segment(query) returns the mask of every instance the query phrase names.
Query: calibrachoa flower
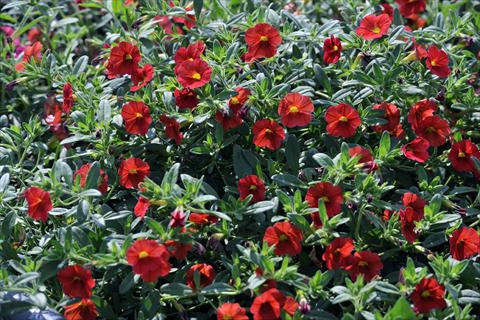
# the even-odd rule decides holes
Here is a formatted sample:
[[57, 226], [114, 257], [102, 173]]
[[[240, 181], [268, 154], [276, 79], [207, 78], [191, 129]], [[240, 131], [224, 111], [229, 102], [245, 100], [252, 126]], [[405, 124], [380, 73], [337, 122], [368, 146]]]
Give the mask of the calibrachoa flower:
[[463, 260], [471, 257], [480, 252], [480, 236], [476, 230], [472, 228], [466, 227], [461, 227], [453, 232], [449, 240], [450, 249], [450, 253], [453, 258], [457, 260]]
[[453, 143], [450, 151], [448, 156], [452, 166], [456, 171], [461, 172], [470, 172], [475, 170], [475, 165], [473, 161], [472, 157], [475, 157], [480, 160], [480, 152], [477, 146], [470, 141], [472, 140], [464, 140], [457, 142]]
[[281, 123], [287, 127], [306, 126], [311, 122], [312, 118], [312, 112], [314, 111], [314, 107], [312, 102], [310, 98], [301, 94], [297, 93], [289, 93], [281, 100], [278, 109], [278, 113], [281, 117]]
[[337, 62], [341, 56], [342, 46], [340, 39], [336, 38], [332, 34], [330, 38], [326, 38], [323, 45], [323, 61], [327, 64], [333, 64]]
[[[81, 167], [77, 170], [76, 169], [74, 176], [74, 180], [78, 175], [80, 179], [80, 187], [85, 188], [86, 183], [89, 172], [92, 164], [90, 163], [86, 163]], [[108, 186], [108, 175], [101, 169], [99, 170], [100, 174], [98, 180], [97, 188], [100, 192], [104, 194], [107, 192]]]
[[348, 150], [350, 157], [358, 157], [358, 164], [361, 168], [366, 170], [368, 172], [374, 171], [374, 170], [378, 169], [378, 165], [375, 162], [373, 156], [370, 151], [370, 150], [361, 146], [357, 146], [350, 148], [349, 151]]
[[338, 137], [348, 138], [354, 135], [357, 129], [361, 124], [361, 120], [359, 115], [357, 111], [351, 106], [347, 104], [338, 104], [338, 105], [329, 107], [325, 114], [325, 119], [327, 123], [327, 131], [330, 135]]
[[228, 106], [235, 112], [241, 111], [240, 110], [248, 100], [251, 94], [251, 92], [248, 88], [239, 87], [234, 90], [237, 92], [237, 95], [230, 98], [228, 102]]
[[365, 281], [371, 281], [374, 277], [378, 276], [383, 268], [383, 264], [378, 254], [370, 251], [363, 251], [359, 252], [355, 252], [345, 268], [354, 282], [359, 275], [363, 275]]
[[141, 55], [138, 47], [130, 42], [122, 41], [118, 45], [114, 46], [111, 50], [109, 59], [107, 63], [107, 70], [109, 75], [115, 77], [115, 76], [129, 74], [129, 75], [133, 74], [138, 67], [138, 63], [139, 63], [141, 59]]
[[430, 145], [429, 141], [421, 137], [418, 137], [410, 142], [402, 146], [401, 150], [405, 157], [409, 159], [417, 162], [422, 163], [426, 162], [430, 156], [428, 149]]
[[241, 304], [235, 303], [223, 303], [217, 310], [217, 320], [247, 320], [249, 319], [247, 315], [246, 314], [246, 310], [239, 305]]
[[182, 209], [178, 209], [178, 208], [171, 212], [171, 217], [170, 221], [168, 225], [171, 228], [183, 228], [185, 225], [186, 219], [186, 215]]
[[301, 242], [303, 238], [301, 230], [291, 223], [287, 221], [278, 222], [271, 226], [266, 229], [265, 234], [263, 240], [271, 246], [275, 246], [274, 253], [276, 255], [284, 255], [295, 256], [299, 254], [302, 250]]
[[202, 288], [211, 284], [215, 278], [216, 274], [212, 266], [208, 264], [202, 263], [200, 264], [196, 264], [190, 267], [186, 274], [186, 283], [190, 288], [194, 289], [198, 289], [194, 281], [194, 276], [195, 272], [199, 272], [199, 284], [201, 288]]
[[134, 85], [129, 90], [133, 92], [137, 91], [145, 86], [151, 81], [152, 81], [154, 74], [154, 69], [152, 65], [148, 64], [147, 64], [140, 68], [135, 69], [131, 76], [132, 81]]
[[423, 99], [418, 102], [410, 108], [408, 116], [408, 121], [415, 132], [418, 130], [422, 121], [427, 118], [434, 115], [438, 108], [437, 104], [433, 101], [429, 99]]
[[52, 202], [50, 196], [48, 192], [40, 188], [36, 187], [30, 187], [25, 191], [24, 195], [26, 200], [28, 204], [28, 215], [35, 220], [41, 220], [42, 222], [46, 222], [48, 218], [48, 214], [53, 208]]
[[143, 197], [139, 197], [139, 198], [134, 208], [134, 213], [136, 217], [140, 218], [144, 218], [150, 206], [150, 201], [147, 199]]
[[250, 175], [240, 179], [238, 183], [238, 191], [240, 195], [240, 199], [245, 199], [249, 195], [253, 196], [251, 203], [262, 201], [265, 199], [265, 194], [266, 190], [264, 182], [258, 176], [254, 175]]
[[192, 61], [188, 60], [176, 66], [174, 70], [176, 76], [179, 82], [183, 87], [191, 89], [197, 88], [203, 86], [210, 81], [211, 77], [212, 69], [208, 64], [208, 63], [201, 59], [196, 59]]
[[132, 101], [123, 105], [121, 113], [123, 119], [125, 123], [125, 127], [127, 132], [131, 134], [145, 135], [152, 121], [149, 108], [146, 104], [140, 101]]
[[206, 47], [204, 43], [201, 41], [199, 41], [192, 44], [187, 47], [183, 47], [179, 48], [175, 54], [174, 58], [175, 64], [179, 64], [186, 61], [192, 61], [198, 59], [200, 59]]
[[305, 198], [305, 200], [308, 204], [310, 208], [318, 208], [318, 204], [319, 200], [323, 200], [326, 208], [327, 214], [330, 218], [340, 213], [343, 202], [343, 195], [342, 191], [340, 187], [336, 186], [329, 182], [320, 182], [308, 188]]
[[183, 139], [183, 135], [180, 131], [180, 123], [174, 118], [168, 117], [167, 115], [163, 115], [160, 117], [160, 121], [164, 124], [165, 128], [165, 133], [168, 139], [170, 139], [174, 140], [177, 145], [181, 144], [181, 143]]
[[377, 16], [372, 14], [364, 17], [361, 21], [359, 26], [356, 30], [357, 34], [366, 40], [370, 40], [380, 38], [388, 33], [388, 30], [392, 22], [392, 21], [388, 14], [381, 14]]
[[261, 148], [266, 148], [272, 150], [277, 150], [281, 145], [285, 138], [285, 133], [283, 128], [277, 123], [273, 120], [269, 119], [263, 119], [255, 122], [252, 129], [254, 136], [253, 141], [255, 145]]
[[417, 216], [421, 218], [423, 218], [424, 212], [424, 208], [427, 203], [423, 198], [417, 194], [411, 192], [407, 192], [403, 194], [402, 199], [402, 204], [407, 207], [411, 207], [414, 211]]
[[254, 315], [253, 320], [280, 320], [282, 310], [283, 310], [292, 317], [298, 307], [298, 303], [290, 296], [285, 296], [282, 292], [275, 288], [273, 288], [266, 291], [260, 295], [255, 298], [250, 308], [250, 312]]
[[216, 112], [215, 116], [215, 120], [222, 125], [224, 131], [228, 131], [228, 130], [237, 128], [242, 125], [244, 119], [240, 116], [239, 111], [234, 111], [236, 107], [232, 107], [228, 105], [229, 110], [220, 110]]
[[150, 174], [150, 166], [145, 162], [138, 158], [133, 157], [122, 161], [118, 170], [119, 180], [121, 185], [126, 188], [138, 188], [139, 184]]
[[426, 5], [426, 0], [395, 0], [395, 1], [399, 6], [399, 10], [401, 15], [405, 17], [409, 17], [425, 11]]
[[400, 210], [399, 213], [401, 224], [401, 231], [405, 238], [408, 242], [413, 243], [416, 239], [418, 234], [415, 230], [415, 222], [421, 220], [423, 217], [423, 213], [422, 215], [416, 214], [412, 207], [408, 207]]
[[410, 296], [410, 298], [413, 302], [415, 311], [419, 313], [427, 313], [435, 309], [442, 309], [447, 306], [446, 302], [444, 298], [445, 293], [445, 289], [443, 285], [439, 284], [436, 279], [432, 278], [424, 278], [416, 285], [415, 289]]
[[393, 132], [395, 131], [400, 122], [400, 111], [397, 106], [391, 103], [383, 102], [384, 103], [374, 105], [371, 110], [384, 110], [384, 115], [380, 117], [384, 119], [388, 122], [386, 124], [378, 125], [372, 127], [373, 130], [380, 133], [384, 131]]
[[419, 124], [419, 126], [416, 131], [417, 135], [424, 138], [429, 141], [430, 145], [434, 147], [438, 147], [444, 144], [450, 134], [450, 128], [447, 121], [438, 116], [434, 115], [423, 119]]
[[182, 242], [173, 240], [169, 240], [165, 242], [165, 243], [171, 255], [172, 256], [179, 261], [183, 261], [191, 250], [192, 250], [193, 246], [191, 242]]
[[93, 320], [97, 319], [98, 314], [96, 306], [92, 300], [88, 299], [83, 299], [78, 302], [64, 307], [65, 310], [64, 315], [67, 320]]
[[325, 252], [323, 253], [322, 258], [325, 262], [328, 269], [334, 269], [345, 268], [348, 264], [351, 253], [354, 249], [354, 244], [352, 239], [347, 237], [340, 237], [334, 239], [326, 248]]
[[63, 91], [63, 106], [62, 108], [64, 113], [70, 113], [71, 110], [73, 106], [74, 101], [73, 94], [73, 90], [71, 84], [67, 82], [67, 83], [64, 84]]
[[175, 89], [174, 92], [175, 102], [179, 109], [187, 109], [187, 108], [192, 110], [197, 107], [198, 103], [199, 103], [199, 99], [196, 92], [191, 89], [186, 88], [182, 89]]
[[261, 58], [271, 58], [276, 54], [277, 48], [282, 42], [282, 38], [277, 30], [272, 25], [265, 23], [260, 23], [248, 29], [245, 33], [245, 40], [247, 44], [248, 48], [248, 54], [249, 60], [253, 60]]
[[207, 225], [214, 224], [218, 222], [219, 218], [213, 215], [206, 213], [199, 213], [192, 212], [189, 216], [188, 220], [198, 225]]
[[170, 255], [165, 245], [159, 244], [153, 240], [137, 240], [128, 248], [126, 255], [129, 265], [131, 265], [134, 273], [139, 275], [146, 282], [155, 282], [159, 279], [157, 278], [166, 276], [170, 272], [171, 266], [168, 260]]
[[25, 64], [29, 62], [32, 58], [35, 61], [40, 61], [42, 56], [41, 53], [43, 46], [40, 42], [36, 41], [33, 45], [25, 47], [23, 54], [22, 60], [18, 63], [17, 63], [15, 67], [18, 72], [23, 72], [25, 69]]
[[448, 65], [449, 63], [448, 55], [444, 51], [439, 49], [433, 44], [427, 51], [426, 63], [427, 67], [433, 74], [438, 76], [442, 78], [448, 77], [450, 75], [451, 71]]
[[57, 276], [60, 283], [65, 294], [71, 297], [76, 298], [89, 298], [92, 294], [92, 290], [95, 286], [95, 280], [92, 278], [91, 271], [86, 269], [79, 265], [71, 265], [65, 267], [58, 272]]

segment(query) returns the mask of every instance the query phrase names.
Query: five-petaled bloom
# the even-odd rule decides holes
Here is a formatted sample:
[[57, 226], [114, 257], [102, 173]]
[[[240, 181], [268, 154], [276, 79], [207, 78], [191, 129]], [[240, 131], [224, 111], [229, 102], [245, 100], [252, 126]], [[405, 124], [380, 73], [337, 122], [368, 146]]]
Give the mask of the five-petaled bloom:
[[327, 123], [327, 131], [330, 135], [338, 137], [348, 138], [354, 135], [357, 129], [361, 124], [361, 120], [358, 112], [351, 106], [347, 104], [342, 103], [328, 108], [325, 114], [325, 119]]
[[326, 248], [325, 252], [323, 253], [322, 258], [325, 262], [328, 269], [335, 269], [344, 268], [348, 265], [351, 253], [354, 249], [354, 244], [352, 239], [348, 237], [340, 237], [334, 239]]
[[451, 72], [451, 70], [448, 65], [449, 63], [448, 55], [442, 50], [437, 48], [434, 44], [428, 50], [426, 59], [425, 64], [426, 62], [427, 67], [431, 72], [439, 77], [444, 78], [448, 77]]
[[451, 149], [449, 153], [449, 159], [453, 168], [459, 172], [470, 172], [476, 170], [474, 162], [472, 156], [480, 160], [480, 152], [477, 146], [468, 139], [453, 143]]
[[168, 139], [170, 139], [174, 140], [177, 145], [181, 144], [181, 143], [183, 139], [183, 134], [180, 130], [180, 124], [175, 118], [167, 116], [165, 114], [160, 117], [160, 120], [165, 127], [165, 133]]
[[251, 203], [254, 203], [265, 200], [265, 194], [266, 190], [264, 182], [258, 176], [254, 175], [250, 175], [244, 177], [239, 180], [238, 185], [238, 191], [240, 195], [240, 199], [245, 199], [249, 195], [253, 195]]
[[346, 269], [352, 279], [354, 282], [359, 275], [363, 275], [365, 281], [371, 281], [374, 277], [378, 276], [383, 268], [383, 264], [378, 254], [370, 251], [363, 251], [359, 252], [355, 252], [350, 258]]
[[127, 132], [131, 134], [145, 135], [147, 132], [149, 127], [152, 122], [152, 117], [150, 116], [150, 112], [149, 108], [146, 104], [141, 101], [131, 101], [122, 106], [121, 115], [125, 123], [125, 127]]
[[67, 320], [93, 320], [97, 319], [98, 314], [97, 309], [95, 304], [92, 300], [88, 299], [83, 299], [78, 302], [64, 307], [65, 310], [64, 315]]
[[87, 298], [91, 297], [93, 289], [95, 285], [95, 280], [92, 278], [91, 271], [86, 269], [79, 265], [71, 265], [65, 267], [58, 272], [57, 276], [60, 283], [65, 294], [73, 298]]
[[303, 238], [301, 230], [297, 227], [291, 223], [287, 221], [278, 222], [271, 226], [266, 229], [263, 239], [266, 242], [271, 246], [275, 246], [274, 253], [276, 255], [284, 255], [295, 256], [299, 254], [302, 250], [301, 242]]
[[395, 0], [395, 1], [399, 6], [399, 10], [401, 15], [408, 18], [414, 15], [416, 15], [424, 11], [426, 7], [426, 0]]
[[127, 74], [132, 75], [136, 70], [141, 59], [141, 55], [138, 47], [129, 42], [123, 41], [116, 46], [111, 49], [110, 56], [107, 65], [107, 71], [110, 77], [114, 77], [119, 75], [123, 75]]
[[277, 30], [272, 25], [265, 23], [260, 23], [248, 29], [245, 33], [245, 40], [247, 44], [248, 48], [248, 61], [249, 61], [261, 58], [271, 58], [276, 54], [277, 48], [282, 42], [282, 38]]
[[126, 188], [138, 188], [139, 184], [144, 181], [145, 177], [147, 177], [150, 173], [150, 168], [149, 164], [138, 158], [132, 157], [121, 162], [118, 172], [120, 184]]
[[195, 280], [195, 273], [199, 273], [199, 281], [198, 285], [202, 288], [211, 284], [215, 278], [216, 274], [212, 266], [208, 264], [203, 263], [199, 264], [196, 264], [190, 267], [190, 268], [186, 273], [186, 284], [191, 288], [195, 290], [198, 289]]
[[356, 30], [357, 34], [366, 40], [370, 40], [380, 38], [388, 33], [388, 30], [392, 22], [391, 17], [387, 14], [381, 14], [377, 16], [372, 14], [371, 14], [364, 17], [361, 21], [359, 26]]
[[255, 298], [250, 308], [250, 312], [254, 315], [253, 320], [280, 320], [281, 316], [282, 310], [288, 314], [288, 315], [293, 316], [295, 312], [298, 308], [298, 304], [293, 297], [285, 296], [282, 292], [275, 288], [271, 288]]
[[429, 141], [430, 145], [434, 147], [438, 147], [442, 145], [446, 142], [447, 138], [450, 134], [450, 128], [448, 123], [449, 122], [439, 116], [435, 115], [433, 116], [427, 117], [420, 121], [419, 126], [416, 131], [417, 135], [424, 138]]
[[318, 208], [318, 204], [319, 200], [323, 200], [327, 213], [328, 217], [332, 217], [336, 215], [341, 211], [341, 207], [343, 203], [343, 195], [341, 187], [336, 186], [329, 182], [320, 182], [308, 188], [305, 198], [305, 200], [311, 208]]
[[279, 124], [273, 120], [269, 119], [263, 119], [255, 122], [252, 129], [254, 136], [253, 141], [256, 146], [263, 148], [267, 148], [271, 150], [277, 150], [281, 145], [285, 138], [285, 132], [283, 128]]
[[129, 265], [131, 265], [134, 273], [139, 275], [146, 282], [153, 282], [157, 281], [159, 277], [164, 277], [170, 272], [171, 266], [168, 260], [169, 260], [170, 255], [165, 245], [157, 243], [156, 241], [152, 240], [140, 239], [142, 240], [136, 240], [128, 249], [126, 255]]
[[435, 309], [442, 309], [447, 306], [446, 302], [444, 298], [445, 293], [445, 289], [443, 285], [439, 284], [437, 280], [433, 278], [423, 278], [416, 286], [410, 297], [414, 305], [414, 308], [417, 313], [427, 313]]
[[323, 45], [323, 59], [326, 64], [333, 64], [337, 62], [341, 56], [342, 46], [340, 39], [336, 38], [332, 34], [330, 38], [326, 38]]
[[35, 220], [41, 220], [42, 222], [46, 222], [48, 218], [48, 214], [53, 208], [52, 202], [50, 196], [48, 192], [40, 188], [36, 187], [30, 187], [25, 191], [24, 195], [26, 200], [28, 204], [28, 215]]
[[454, 259], [459, 260], [463, 260], [471, 257], [480, 252], [480, 236], [474, 228], [466, 227], [461, 227], [453, 232], [449, 240], [450, 253]]
[[430, 145], [429, 141], [421, 137], [418, 137], [410, 142], [402, 146], [401, 150], [405, 157], [416, 162], [423, 163], [427, 161], [430, 155], [429, 154], [428, 149]]
[[246, 314], [246, 310], [239, 305], [241, 304], [235, 303], [223, 303], [217, 310], [217, 320], [247, 320], [249, 319], [247, 315]]
[[192, 110], [197, 107], [199, 103], [199, 99], [196, 92], [191, 89], [186, 88], [182, 89], [175, 89], [174, 92], [175, 102], [179, 109], [188, 109]]
[[287, 127], [307, 126], [311, 122], [312, 118], [312, 112], [314, 111], [314, 107], [312, 102], [310, 98], [306, 96], [299, 93], [288, 93], [280, 102], [278, 108], [278, 113], [281, 117], [281, 123]]
[[180, 84], [184, 87], [190, 89], [198, 88], [203, 86], [210, 81], [212, 72], [212, 68], [208, 64], [208, 63], [201, 59], [196, 59], [192, 61], [188, 60], [181, 63], [175, 67], [174, 71], [177, 78]]
[[140, 68], [135, 69], [131, 76], [131, 79], [134, 84], [129, 90], [133, 92], [137, 91], [145, 86], [153, 79], [154, 73], [154, 69], [152, 65], [148, 64], [147, 64]]

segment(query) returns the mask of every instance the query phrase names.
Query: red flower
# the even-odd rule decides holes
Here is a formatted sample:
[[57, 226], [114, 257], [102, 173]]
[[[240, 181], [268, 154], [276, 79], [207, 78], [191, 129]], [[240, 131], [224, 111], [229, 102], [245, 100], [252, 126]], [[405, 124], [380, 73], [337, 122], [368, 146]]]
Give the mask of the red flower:
[[216, 216], [205, 213], [196, 213], [192, 212], [189, 216], [189, 221], [190, 221], [198, 225], [206, 225], [213, 224], [217, 223], [219, 219]]
[[63, 91], [63, 104], [62, 108], [63, 112], [67, 113], [71, 113], [70, 112], [73, 106], [74, 100], [73, 96], [73, 92], [71, 84], [67, 82], [67, 83], [64, 84]]
[[165, 242], [165, 244], [170, 252], [171, 256], [175, 257], [178, 261], [184, 261], [186, 257], [193, 247], [192, 243], [186, 242], [188, 243], [173, 240], [169, 240]]
[[426, 7], [426, 0], [395, 0], [395, 1], [399, 6], [399, 10], [402, 16], [407, 17], [412, 16], [410, 15], [415, 15], [424, 11]]
[[175, 54], [174, 58], [175, 62], [177, 65], [183, 62], [187, 61], [191, 61], [202, 58], [201, 57], [201, 55], [204, 51], [206, 47], [204, 43], [201, 41], [199, 41], [192, 44], [187, 47], [183, 47], [179, 48]]
[[298, 307], [298, 303], [291, 297], [287, 297], [281, 292], [277, 288], [273, 288], [266, 291], [262, 294], [256, 297], [251, 305], [250, 312], [254, 315], [253, 320], [281, 320], [281, 313], [282, 309], [292, 317]]
[[305, 200], [311, 208], [318, 208], [318, 202], [321, 198], [325, 205], [328, 217], [332, 217], [336, 215], [341, 211], [341, 207], [343, 202], [343, 196], [342, 191], [340, 187], [336, 186], [329, 182], [319, 182], [313, 186], [309, 187], [305, 196]]
[[143, 197], [139, 197], [139, 198], [134, 208], [134, 212], [135, 216], [140, 218], [143, 219], [143, 218], [146, 214], [150, 206], [150, 201], [147, 199]]
[[92, 294], [92, 290], [95, 285], [95, 280], [92, 278], [91, 271], [86, 269], [79, 265], [71, 265], [65, 267], [59, 271], [57, 275], [60, 283], [65, 294], [73, 298], [89, 298]]
[[435, 75], [442, 78], [448, 77], [452, 70], [448, 67], [449, 62], [448, 55], [444, 51], [439, 49], [433, 44], [427, 51], [427, 55], [426, 64], [428, 69]]
[[267, 242], [271, 246], [275, 246], [274, 255], [284, 255], [295, 256], [299, 254], [302, 250], [301, 242], [303, 238], [301, 230], [291, 223], [287, 221], [278, 222], [271, 226], [266, 229], [263, 241]]
[[118, 172], [120, 183], [123, 187], [128, 188], [138, 188], [139, 184], [144, 181], [145, 177], [147, 177], [150, 173], [150, 166], [145, 162], [138, 158], [133, 157], [122, 161], [120, 166]]
[[62, 106], [55, 97], [54, 93], [53, 95], [48, 96], [44, 103], [44, 119], [47, 124], [52, 127], [60, 126], [62, 119], [61, 120], [62, 115]]
[[379, 4], [381, 5], [383, 10], [380, 12], [386, 14], [391, 18], [393, 18], [394, 10], [392, 6], [388, 3], [384, 2]]
[[323, 46], [323, 59], [326, 64], [333, 64], [337, 62], [341, 56], [342, 46], [340, 39], [336, 38], [332, 35], [330, 36], [332, 37], [325, 39]]
[[116, 46], [111, 49], [110, 56], [107, 65], [107, 70], [110, 75], [114, 76], [127, 74], [132, 75], [138, 67], [138, 63], [139, 63], [141, 59], [141, 55], [139, 50], [137, 46], [125, 41], [122, 41]]
[[277, 47], [282, 43], [282, 38], [279, 33], [272, 25], [265, 23], [260, 23], [248, 29], [245, 33], [245, 40], [247, 44], [248, 48], [248, 54], [249, 60], [253, 60], [261, 58], [270, 58], [276, 55]]
[[399, 212], [401, 224], [401, 231], [405, 238], [408, 242], [413, 243], [417, 237], [417, 233], [415, 231], [415, 223], [413, 223], [420, 220], [424, 217], [417, 214], [416, 214], [412, 207], [408, 207], [405, 209], [401, 209]]
[[429, 156], [428, 149], [430, 147], [430, 143], [425, 139], [421, 137], [418, 137], [410, 142], [402, 146], [402, 152], [406, 158], [421, 163], [423, 163], [428, 160]]
[[388, 121], [386, 124], [373, 126], [372, 129], [376, 132], [380, 133], [384, 131], [392, 132], [395, 131], [400, 122], [400, 111], [395, 105], [391, 103], [383, 102], [384, 103], [374, 105], [371, 110], [382, 110], [385, 112], [382, 118]]
[[429, 141], [430, 145], [434, 147], [438, 147], [444, 144], [446, 140], [450, 133], [450, 129], [447, 121], [438, 116], [431, 116], [422, 120], [419, 124], [419, 126], [416, 131], [417, 135], [424, 138]]
[[[74, 178], [75, 180], [78, 175], [80, 178], [80, 187], [85, 188], [86, 183], [89, 171], [91, 167], [91, 163], [88, 163], [83, 165], [80, 169], [76, 170], [74, 174]], [[107, 192], [108, 186], [108, 176], [101, 168], [100, 170], [100, 174], [98, 179], [97, 190], [104, 194]]]
[[283, 128], [277, 123], [273, 120], [269, 119], [263, 119], [255, 122], [252, 129], [254, 136], [253, 141], [255, 145], [261, 148], [267, 148], [271, 150], [277, 150], [281, 145], [285, 138], [285, 133]]
[[480, 152], [477, 146], [470, 141], [472, 140], [462, 140], [464, 141], [454, 142], [449, 153], [449, 158], [454, 169], [459, 172], [468, 172], [475, 171], [475, 166], [473, 161], [472, 156], [480, 160]]
[[311, 122], [312, 118], [312, 112], [314, 111], [314, 107], [312, 102], [310, 98], [301, 94], [297, 93], [289, 93], [281, 100], [278, 109], [278, 113], [281, 117], [281, 123], [287, 127], [307, 126]]
[[177, 208], [171, 212], [170, 217], [170, 221], [168, 225], [171, 228], [183, 228], [185, 225], [186, 216], [183, 210]]
[[25, 191], [24, 195], [26, 200], [28, 204], [28, 215], [35, 220], [40, 220], [45, 223], [48, 218], [48, 214], [53, 207], [51, 199], [49, 193], [37, 187], [30, 187]]
[[246, 314], [246, 310], [239, 305], [241, 304], [235, 303], [223, 303], [217, 310], [217, 320], [249, 320], [248, 316]]
[[407, 207], [411, 207], [413, 209], [416, 216], [418, 220], [422, 219], [424, 215], [424, 208], [427, 202], [420, 196], [414, 193], [410, 192], [407, 192], [403, 194], [402, 199], [402, 204]]
[[238, 183], [238, 191], [240, 195], [240, 199], [245, 199], [249, 195], [253, 196], [251, 203], [262, 201], [265, 199], [265, 192], [266, 190], [264, 182], [258, 176], [254, 175], [250, 175], [240, 179]]
[[230, 111], [229, 109], [226, 113], [224, 110], [220, 110], [216, 112], [215, 116], [215, 120], [222, 125], [224, 131], [228, 131], [228, 130], [237, 128], [238, 127], [243, 123], [243, 120], [239, 113], [239, 112], [234, 111], [234, 110], [230, 105], [229, 107]]
[[139, 68], [135, 69], [131, 76], [132, 82], [135, 84], [129, 90], [133, 92], [137, 91], [145, 86], [153, 79], [154, 73], [154, 69], [152, 65], [148, 64], [147, 64], [142, 67], [144, 68]]
[[183, 109], [187, 108], [192, 110], [198, 106], [199, 100], [197, 95], [195, 91], [191, 89], [186, 88], [179, 90], [180, 89], [175, 89], [174, 93], [175, 101], [176, 105], [180, 108], [178, 109]]
[[190, 267], [186, 274], [186, 283], [189, 287], [193, 289], [197, 289], [194, 280], [194, 273], [197, 272], [199, 273], [200, 284], [199, 282], [200, 287], [204, 287], [210, 285], [213, 281], [216, 275], [215, 271], [211, 265], [201, 263], [203, 264], [196, 264]]
[[170, 255], [165, 245], [159, 244], [153, 240], [136, 240], [128, 249], [126, 254], [129, 265], [131, 265], [134, 273], [139, 275], [146, 282], [155, 282], [159, 279], [157, 278], [166, 276], [170, 272], [171, 266], [168, 260]]
[[361, 21], [359, 26], [356, 30], [356, 34], [367, 40], [375, 39], [380, 38], [388, 33], [388, 30], [392, 22], [391, 17], [387, 14], [381, 14], [377, 16], [372, 14], [371, 14], [364, 17]]
[[29, 62], [32, 58], [36, 61], [40, 61], [41, 57], [41, 52], [43, 48], [43, 45], [38, 41], [33, 44], [34, 45], [28, 46], [26, 46], [23, 52], [23, 54], [22, 61], [18, 62], [15, 67], [17, 72], [23, 72], [25, 69], [25, 64]]
[[423, 99], [410, 108], [408, 116], [408, 121], [415, 132], [417, 131], [420, 126], [420, 122], [424, 120], [424, 119], [428, 117], [433, 116], [434, 112], [439, 108], [436, 103], [428, 99]]
[[354, 247], [353, 240], [348, 237], [340, 237], [334, 239], [326, 248], [325, 252], [323, 253], [322, 258], [326, 263], [326, 265], [329, 270], [341, 268], [345, 268], [349, 262], [349, 258]]
[[181, 144], [181, 143], [183, 139], [183, 135], [180, 130], [180, 124], [175, 118], [171, 118], [166, 115], [162, 115], [159, 120], [164, 124], [165, 128], [165, 133], [168, 139], [170, 139], [174, 140], [177, 145]]
[[131, 101], [123, 105], [121, 113], [123, 119], [125, 123], [125, 127], [127, 132], [131, 134], [145, 135], [147, 132], [152, 121], [149, 108], [146, 104], [140, 101]]
[[27, 38], [29, 42], [34, 43], [40, 40], [42, 34], [41, 30], [35, 27], [31, 29], [30, 29], [27, 35]]
[[251, 92], [248, 88], [239, 87], [234, 90], [237, 92], [237, 95], [231, 98], [230, 99], [228, 103], [229, 107], [235, 112], [238, 112], [248, 100], [251, 94]]
[[350, 157], [359, 157], [358, 164], [362, 168], [370, 172], [375, 170], [379, 168], [378, 167], [374, 160], [374, 159], [369, 149], [360, 146], [356, 146], [349, 149], [349, 153]]
[[326, 128], [328, 133], [333, 136], [347, 138], [352, 136], [355, 134], [356, 130], [361, 124], [361, 120], [358, 112], [351, 106], [347, 104], [338, 104], [338, 105], [329, 107], [326, 112], [325, 117], [327, 124]]
[[83, 299], [78, 302], [64, 307], [65, 310], [64, 315], [67, 320], [94, 320], [97, 318], [98, 314], [96, 306], [92, 300], [88, 299]]
[[379, 275], [383, 267], [383, 264], [378, 254], [370, 251], [363, 251], [359, 252], [355, 252], [348, 265], [346, 269], [354, 282], [360, 273], [364, 277], [365, 281], [371, 281], [375, 277]]
[[452, 234], [449, 241], [450, 247], [450, 253], [453, 258], [457, 260], [463, 260], [471, 257], [480, 252], [480, 236], [475, 229], [467, 227], [462, 227], [462, 228], [455, 230]]
[[201, 59], [197, 59], [192, 61], [186, 61], [176, 66], [174, 70], [176, 76], [179, 82], [183, 87], [191, 89], [203, 86], [210, 81], [211, 77], [212, 69], [208, 64], [208, 63]]
[[420, 60], [427, 57], [427, 50], [421, 45], [417, 43], [415, 38], [412, 38], [412, 43], [413, 41], [416, 57], [419, 61]]
[[436, 279], [432, 278], [423, 278], [416, 286], [410, 297], [414, 304], [414, 308], [417, 313], [427, 313], [434, 309], [442, 309], [447, 306], [446, 302], [444, 298], [445, 293], [445, 289], [443, 285], [439, 284]]

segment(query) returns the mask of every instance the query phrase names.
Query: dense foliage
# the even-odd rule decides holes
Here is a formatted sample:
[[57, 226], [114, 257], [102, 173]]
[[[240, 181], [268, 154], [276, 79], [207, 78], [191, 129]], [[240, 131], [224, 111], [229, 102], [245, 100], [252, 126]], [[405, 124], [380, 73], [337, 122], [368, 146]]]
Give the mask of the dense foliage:
[[339, 0], [311, 1], [214, 0], [176, 1], [152, 0], [46, 0], [0, 1], [0, 319], [218, 319], [222, 320], [329, 319], [477, 319], [480, 312], [480, 152], [477, 145], [480, 141], [480, 0], [411, 0], [379, 1]]

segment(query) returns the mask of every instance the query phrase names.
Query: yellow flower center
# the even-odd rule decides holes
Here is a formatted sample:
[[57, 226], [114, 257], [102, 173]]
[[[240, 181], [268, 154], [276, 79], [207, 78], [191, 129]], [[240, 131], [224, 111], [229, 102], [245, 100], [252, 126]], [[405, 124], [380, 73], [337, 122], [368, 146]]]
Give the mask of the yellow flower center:
[[431, 60], [431, 64], [432, 66], [436, 66], [436, 61], [435, 60]]
[[136, 118], [143, 118], [143, 115], [141, 113], [137, 112], [135, 115]]
[[145, 258], [149, 256], [149, 253], [145, 251], [141, 251], [138, 256], [140, 258], [138, 259], [142, 259]]
[[237, 97], [232, 97], [231, 100], [231, 104], [239, 104], [239, 101]]
[[257, 190], [257, 186], [255, 185], [250, 185], [249, 190], [253, 190], [251, 191]]
[[458, 157], [463, 158], [466, 156], [464, 152], [460, 151], [458, 153]]
[[222, 320], [233, 320], [234, 319], [232, 315], [223, 315]]
[[430, 291], [426, 290], [422, 292], [421, 295], [422, 298], [427, 298], [431, 295]]
[[338, 51], [338, 46], [335, 45], [333, 48], [333, 51]]
[[265, 128], [265, 133], [272, 133], [272, 130], [267, 128], [266, 130]]
[[266, 36], [261, 36], [260, 39], [260, 41], [265, 42], [269, 40], [270, 39]]
[[126, 54], [125, 56], [125, 60], [127, 60], [128, 61], [133, 59], [133, 58], [130, 54]]
[[201, 79], [201, 75], [197, 72], [193, 73], [191, 77], [196, 80], [200, 80]]
[[279, 240], [281, 241], [285, 241], [289, 239], [288, 238], [285, 234], [283, 234], [279, 236]]
[[289, 112], [292, 113], [297, 113], [299, 110], [300, 109], [296, 106], [294, 105], [289, 107]]
[[348, 118], [345, 116], [341, 116], [339, 119], [340, 122], [348, 122]]
[[364, 267], [368, 266], [368, 262], [364, 261], [360, 261], [358, 264], [359, 267]]
[[435, 127], [428, 127], [426, 130], [427, 134], [428, 133], [436, 132], [437, 131]]
[[377, 25], [376, 28], [375, 26], [373, 30], [372, 28], [372, 32], [378, 34], [379, 34], [381, 30]]
[[329, 202], [329, 198], [326, 196], [324, 196], [319, 199], [323, 200], [324, 204], [325, 203]]
[[130, 168], [128, 172], [131, 174], [136, 174], [137, 173], [137, 169], [135, 168], [131, 168], [131, 170]]

